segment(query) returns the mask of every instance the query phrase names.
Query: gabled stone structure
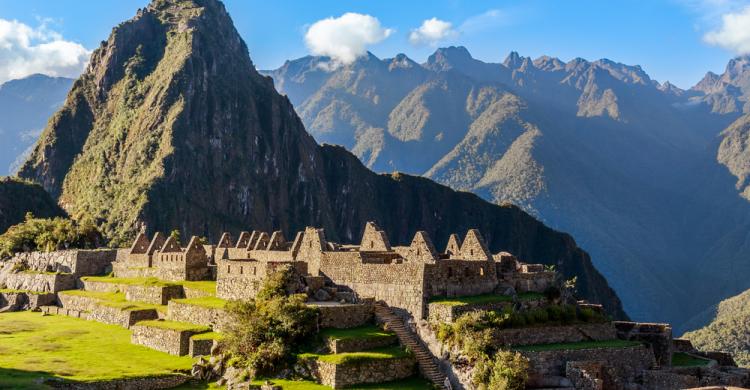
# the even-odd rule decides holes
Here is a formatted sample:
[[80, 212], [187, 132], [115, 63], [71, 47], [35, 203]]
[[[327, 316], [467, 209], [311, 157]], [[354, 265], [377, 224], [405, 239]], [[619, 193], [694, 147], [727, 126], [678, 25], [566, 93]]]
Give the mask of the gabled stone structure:
[[362, 252], [367, 252], [390, 251], [391, 247], [385, 232], [378, 227], [374, 222], [367, 222], [365, 228], [359, 249]]
[[198, 237], [193, 237], [186, 248], [182, 248], [176, 238], [172, 237], [165, 238], [161, 233], [156, 233], [149, 244], [145, 234], [139, 234], [130, 250], [122, 255], [118, 254], [118, 259], [113, 263], [113, 269], [119, 277], [154, 277], [164, 280], [172, 281], [195, 280], [204, 280], [210, 276], [209, 267], [209, 257], [205, 247]]
[[454, 233], [450, 235], [444, 254], [451, 256], [460, 256], [460, 250], [461, 244], [459, 240], [458, 235]]
[[553, 273], [536, 272], [523, 275], [516, 266], [517, 260], [503, 257], [503, 264], [511, 268], [499, 268], [478, 231], [470, 230], [459, 248], [459, 238], [454, 235], [448, 249], [449, 255], [438, 253], [427, 232], [418, 231], [409, 246], [391, 246], [385, 233], [370, 221], [365, 227], [360, 245], [344, 245], [327, 241], [323, 229], [309, 227], [297, 234], [293, 242], [286, 242], [279, 230], [270, 237], [264, 232], [252, 232], [257, 238], [252, 250], [242, 251], [228, 250], [223, 258], [217, 260], [217, 295], [225, 299], [241, 299], [252, 298], [265, 278], [274, 270], [284, 265], [292, 265], [302, 274], [314, 278], [323, 278], [330, 284], [344, 291], [351, 291], [359, 297], [382, 300], [403, 313], [420, 319], [426, 316], [426, 303], [431, 297], [476, 295], [495, 292], [502, 284], [503, 290], [517, 285], [520, 292], [531, 290], [541, 292], [553, 281]]

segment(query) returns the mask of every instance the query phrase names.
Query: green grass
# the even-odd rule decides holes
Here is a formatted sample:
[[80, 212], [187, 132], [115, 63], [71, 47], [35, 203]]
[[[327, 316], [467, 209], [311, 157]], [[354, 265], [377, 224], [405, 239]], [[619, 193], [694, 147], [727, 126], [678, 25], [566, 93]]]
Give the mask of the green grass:
[[121, 310], [143, 310], [154, 309], [160, 312], [166, 313], [168, 307], [164, 305], [159, 305], [140, 302], [127, 301], [124, 293], [118, 292], [102, 292], [78, 290], [67, 290], [57, 293], [59, 294], [86, 297], [98, 300], [101, 305], [120, 309]]
[[211, 331], [212, 332], [208, 332], [194, 335], [190, 338], [193, 340], [222, 340], [224, 336], [223, 335], [223, 334]]
[[183, 281], [178, 283], [187, 288], [198, 290], [202, 291], [211, 295], [216, 295], [216, 281]]
[[689, 354], [681, 352], [677, 352], [672, 355], [672, 365], [678, 367], [696, 367], [705, 366], [709, 364], [710, 360], [689, 355]]
[[202, 333], [210, 331], [210, 327], [206, 326], [199, 325], [191, 323], [174, 321], [162, 320], [147, 320], [145, 321], [139, 321], [136, 325], [152, 327], [163, 329], [173, 330], [180, 331], [190, 331], [198, 333]]
[[179, 283], [169, 282], [163, 281], [157, 278], [151, 277], [145, 278], [122, 278], [107, 276], [87, 276], [80, 279], [85, 281], [127, 285], [152, 286], [157, 286], [162, 287], [179, 285]]
[[[487, 304], [505, 302], [512, 302], [514, 298], [513, 296], [494, 294], [481, 294], [481, 295], [454, 297], [434, 297], [429, 300], [429, 303], [433, 303], [450, 306], [457, 306], [483, 304]], [[542, 299], [544, 295], [540, 293], [530, 292], [526, 292], [517, 294], [517, 299], [526, 301]]]
[[605, 340], [603, 341], [588, 341], [572, 343], [564, 343], [542, 344], [512, 347], [512, 349], [519, 351], [527, 351], [531, 352], [548, 351], [571, 350], [591, 349], [612, 348], [624, 348], [637, 346], [642, 344], [640, 342], [623, 340]]
[[381, 328], [374, 325], [366, 325], [361, 327], [346, 329], [327, 328], [320, 331], [320, 335], [324, 338], [339, 340], [358, 339], [369, 339], [389, 337], [393, 337], [394, 333], [382, 330]]
[[172, 301], [179, 303], [198, 306], [210, 308], [220, 309], [224, 308], [228, 301], [212, 296], [205, 297], [194, 298], [180, 299], [175, 299]]
[[401, 358], [411, 356], [411, 353], [399, 346], [395, 346], [391, 347], [388, 347], [359, 352], [351, 352], [335, 354], [322, 354], [308, 353], [300, 354], [298, 358], [307, 359], [316, 359], [325, 362], [335, 364], [351, 364], [363, 361], [372, 360]]
[[26, 311], [0, 314], [0, 389], [27, 389], [48, 388], [38, 383], [38, 379], [61, 378], [83, 382], [164, 375], [190, 370], [193, 358], [174, 356], [130, 343], [130, 331], [119, 326], [111, 325], [64, 316], [43, 316], [39, 313]]

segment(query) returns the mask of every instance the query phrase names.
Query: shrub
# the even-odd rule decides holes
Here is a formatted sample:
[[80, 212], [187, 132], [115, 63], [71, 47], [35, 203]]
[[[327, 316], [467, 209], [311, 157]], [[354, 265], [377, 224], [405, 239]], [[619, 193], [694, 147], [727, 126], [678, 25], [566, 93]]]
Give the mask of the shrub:
[[284, 367], [293, 359], [294, 354], [307, 337], [315, 333], [317, 326], [317, 309], [306, 306], [306, 296], [302, 294], [288, 295], [283, 287], [294, 271], [290, 268], [284, 268], [271, 275], [263, 285], [255, 300], [230, 302], [227, 307], [230, 320], [227, 327], [226, 336], [222, 342], [235, 365], [246, 367], [252, 377], [272, 375]]
[[528, 375], [529, 361], [518, 352], [504, 351], [498, 351], [491, 359], [486, 355], [481, 358], [475, 366], [472, 382], [477, 389], [482, 390], [524, 390]]
[[0, 258], [6, 258], [11, 257], [18, 252], [38, 250], [43, 251], [51, 251], [72, 248], [94, 248], [102, 244], [102, 236], [92, 221], [87, 219], [79, 222], [66, 218], [58, 217], [51, 219], [35, 218], [31, 213], [27, 213], [25, 221], [8, 229], [4, 234], [0, 235]]

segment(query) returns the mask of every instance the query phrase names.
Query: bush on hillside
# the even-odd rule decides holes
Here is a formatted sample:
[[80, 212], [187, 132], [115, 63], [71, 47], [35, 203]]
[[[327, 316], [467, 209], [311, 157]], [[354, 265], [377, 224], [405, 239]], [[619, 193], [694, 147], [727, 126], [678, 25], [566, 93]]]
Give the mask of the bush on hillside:
[[100, 233], [92, 221], [88, 220], [77, 222], [67, 218], [59, 217], [50, 219], [36, 218], [29, 212], [23, 223], [10, 227], [4, 234], [0, 235], [0, 258], [10, 258], [17, 252], [30, 251], [52, 251], [73, 248], [95, 248], [101, 245], [103, 240]]
[[491, 357], [485, 355], [480, 358], [475, 365], [472, 380], [473, 385], [479, 390], [524, 390], [528, 377], [529, 361], [518, 352], [504, 351], [499, 351]]
[[230, 302], [227, 308], [230, 318], [223, 345], [235, 366], [247, 368], [249, 375], [254, 378], [260, 376], [271, 376], [293, 361], [294, 354], [305, 340], [317, 331], [317, 310], [306, 305], [306, 296], [302, 294], [287, 295], [286, 283], [294, 278], [294, 271], [290, 268], [284, 268], [272, 274], [264, 283], [255, 300]]

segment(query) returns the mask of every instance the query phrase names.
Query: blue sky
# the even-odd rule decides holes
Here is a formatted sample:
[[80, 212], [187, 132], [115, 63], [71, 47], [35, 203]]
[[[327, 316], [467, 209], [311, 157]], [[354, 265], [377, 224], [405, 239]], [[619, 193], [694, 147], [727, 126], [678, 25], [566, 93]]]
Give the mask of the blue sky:
[[[742, 18], [743, 9], [750, 16], [750, 1], [720, 0], [606, 1], [585, 0], [581, 1], [532, 0], [528, 1], [467, 1], [453, 0], [431, 1], [285, 1], [225, 0], [226, 5], [258, 68], [268, 69], [280, 66], [284, 61], [310, 54], [310, 48], [305, 39], [308, 29], [321, 19], [339, 17], [348, 12], [371, 16], [379, 22], [382, 34], [365, 47], [381, 58], [403, 52], [420, 63], [439, 46], [465, 45], [477, 59], [499, 63], [511, 50], [534, 58], [544, 54], [558, 57], [566, 61], [579, 56], [590, 60], [605, 58], [641, 67], [659, 82], [668, 80], [683, 88], [691, 87], [709, 70], [721, 73], [729, 59], [748, 50], [750, 38], [727, 27], [727, 16], [737, 15], [734, 30], [750, 29], [749, 18]], [[0, 23], [0, 81], [3, 81], [2, 68], [24, 63], [6, 71], [6, 78], [14, 78], [22, 67], [48, 73], [73, 73], [76, 63], [72, 59], [65, 67], [59, 64], [40, 64], [39, 61], [64, 61], [70, 57], [81, 58], [108, 36], [113, 26], [133, 16], [138, 8], [146, 5], [148, 0], [0, 0], [0, 21], [6, 21], [5, 31]], [[431, 17], [449, 26], [441, 39], [424, 40], [416, 44], [409, 40], [411, 32]], [[3, 51], [3, 35], [10, 28], [24, 30], [33, 40], [25, 47], [19, 42], [19, 54], [9, 49]], [[53, 55], [41, 50], [34, 50], [34, 44], [63, 41], [62, 49], [48, 48]], [[26, 62], [17, 62], [13, 55], [18, 55]], [[712, 31], [717, 39], [708, 38]], [[30, 33], [19, 26], [31, 28]]]

